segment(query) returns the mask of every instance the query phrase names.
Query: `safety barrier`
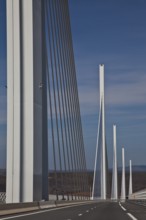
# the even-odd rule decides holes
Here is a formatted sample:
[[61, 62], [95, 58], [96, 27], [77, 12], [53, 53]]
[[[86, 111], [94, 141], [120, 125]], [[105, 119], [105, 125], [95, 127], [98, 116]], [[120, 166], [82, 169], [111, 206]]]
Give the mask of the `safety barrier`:
[[141, 190], [130, 195], [129, 194], [129, 199], [132, 200], [146, 200], [146, 189], [142, 189], [144, 190]]
[[1, 204], [0, 207], [0, 216], [16, 214], [21, 213], [40, 210], [54, 208], [67, 206], [80, 204], [93, 203], [93, 201], [81, 200], [74, 201], [76, 200], [72, 201], [44, 201], [28, 203], [21, 203], [5, 204]]

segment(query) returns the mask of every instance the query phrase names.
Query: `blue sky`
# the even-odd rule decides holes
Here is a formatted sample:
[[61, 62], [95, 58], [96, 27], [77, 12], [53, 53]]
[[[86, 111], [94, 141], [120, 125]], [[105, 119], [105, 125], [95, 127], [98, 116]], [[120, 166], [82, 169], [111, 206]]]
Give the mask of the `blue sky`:
[[146, 1], [142, 0], [92, 0], [69, 0], [74, 49], [79, 89], [79, 94], [80, 100], [84, 134], [84, 138], [87, 158], [87, 163], [89, 168], [93, 167], [95, 151], [97, 131], [98, 122], [99, 100], [99, 89], [98, 66], [101, 62], [105, 64], [106, 122], [106, 134], [110, 167], [112, 164], [112, 125], [117, 124], [117, 139], [118, 157], [119, 167], [121, 164], [121, 147], [125, 145], [126, 159], [126, 164], [128, 164], [129, 159], [133, 159], [133, 164], [146, 164], [145, 154], [146, 152], [146, 91], [146, 64], [145, 60], [146, 54]]
[[[146, 0], [69, 0], [70, 13], [75, 57], [81, 109], [81, 113], [83, 125], [84, 138], [88, 168], [93, 169], [97, 134], [99, 103], [99, 88], [98, 67], [100, 63], [105, 63], [105, 69], [106, 123], [106, 134], [110, 167], [112, 163], [112, 125], [117, 124], [117, 147], [119, 167], [121, 164], [121, 147], [125, 146], [127, 165], [129, 159], [133, 159], [133, 164], [146, 165], [146, 161], [145, 157], [146, 151], [146, 85], [146, 64], [145, 60], [146, 54]], [[5, 166], [6, 138], [6, 91], [5, 87], [6, 81], [6, 62], [5, 58], [6, 54], [5, 39], [5, 8], [4, 4], [5, 0], [0, 0], [0, 167]]]
[[6, 32], [5, 7], [5, 0], [0, 0], [0, 167], [4, 167], [6, 162], [6, 87], [5, 89], [6, 81]]

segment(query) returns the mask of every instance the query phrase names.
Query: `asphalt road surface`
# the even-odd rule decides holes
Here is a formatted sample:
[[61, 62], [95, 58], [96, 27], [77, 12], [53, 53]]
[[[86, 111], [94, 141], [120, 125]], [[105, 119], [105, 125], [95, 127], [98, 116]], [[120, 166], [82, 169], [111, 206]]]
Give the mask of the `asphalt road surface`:
[[0, 220], [12, 219], [21, 220], [131, 220], [146, 220], [146, 207], [137, 205], [137, 204], [126, 203], [114, 202], [98, 202], [96, 203], [82, 205], [71, 207], [65, 207], [48, 210], [44, 210], [36, 212], [19, 215], [11, 216], [3, 218], [0, 218]]

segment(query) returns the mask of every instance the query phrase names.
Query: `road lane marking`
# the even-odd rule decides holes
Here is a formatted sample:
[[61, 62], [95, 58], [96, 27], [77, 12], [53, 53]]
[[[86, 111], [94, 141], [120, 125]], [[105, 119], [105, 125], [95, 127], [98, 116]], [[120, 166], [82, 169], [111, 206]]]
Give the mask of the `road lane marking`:
[[5, 220], [14, 219], [27, 216], [36, 215], [49, 212], [54, 211], [60, 210], [63, 209], [71, 208], [81, 206], [83, 206], [91, 203], [82, 203], [84, 204], [72, 205], [64, 207], [55, 208], [44, 210], [39, 211], [30, 213], [20, 214], [21, 215], [17, 214], [16, 214], [10, 217], [5, 217], [1, 218], [0, 216], [0, 220]]
[[79, 213], [81, 214], [78, 214], [78, 216], [82, 216], [84, 214]]
[[127, 210], [122, 206], [120, 202], [119, 201], [119, 206], [125, 211]]
[[119, 201], [119, 205], [121, 208], [121, 203]]
[[131, 213], [127, 213], [127, 214], [132, 220], [136, 220], [138, 219], [134, 217]]
[[121, 207], [125, 212], [126, 210], [122, 205]]
[[89, 212], [89, 210], [86, 210], [86, 212]]

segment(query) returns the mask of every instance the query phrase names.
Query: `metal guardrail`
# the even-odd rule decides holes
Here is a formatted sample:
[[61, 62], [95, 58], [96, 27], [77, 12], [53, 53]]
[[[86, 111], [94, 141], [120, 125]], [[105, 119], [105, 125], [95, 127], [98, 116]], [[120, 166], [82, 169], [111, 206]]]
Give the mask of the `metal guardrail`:
[[136, 199], [134, 200], [127, 200], [128, 203], [136, 204], [137, 205], [146, 206], [146, 199]]
[[1, 204], [0, 207], [0, 216], [2, 216], [14, 214], [18, 214], [18, 213], [34, 211], [53, 208], [76, 205], [78, 204], [78, 205], [90, 203], [95, 203], [92, 201], [85, 201], [81, 200], [75, 201], [76, 200], [72, 201], [51, 201], [45, 202], [43, 201], [39, 202], [25, 203], [21, 203], [5, 204]]
[[129, 198], [131, 200], [146, 200], [146, 189], [142, 189], [144, 190], [141, 190], [130, 195]]
[[[4, 192], [0, 192], [0, 204], [5, 204], [6, 202], [6, 193]], [[52, 201], [56, 201], [56, 195], [49, 195], [49, 200]], [[77, 200], [75, 201], [79, 200], [81, 199], [76, 199], [74, 195], [72, 199], [71, 195], [69, 198], [70, 201]], [[58, 202], [61, 201], [62, 201], [62, 195], [59, 195], [58, 198], [59, 199]], [[64, 202], [67, 201], [68, 203], [68, 199], [66, 195], [65, 198]], [[86, 197], [85, 196], [83, 200], [88, 200], [90, 199]]]

